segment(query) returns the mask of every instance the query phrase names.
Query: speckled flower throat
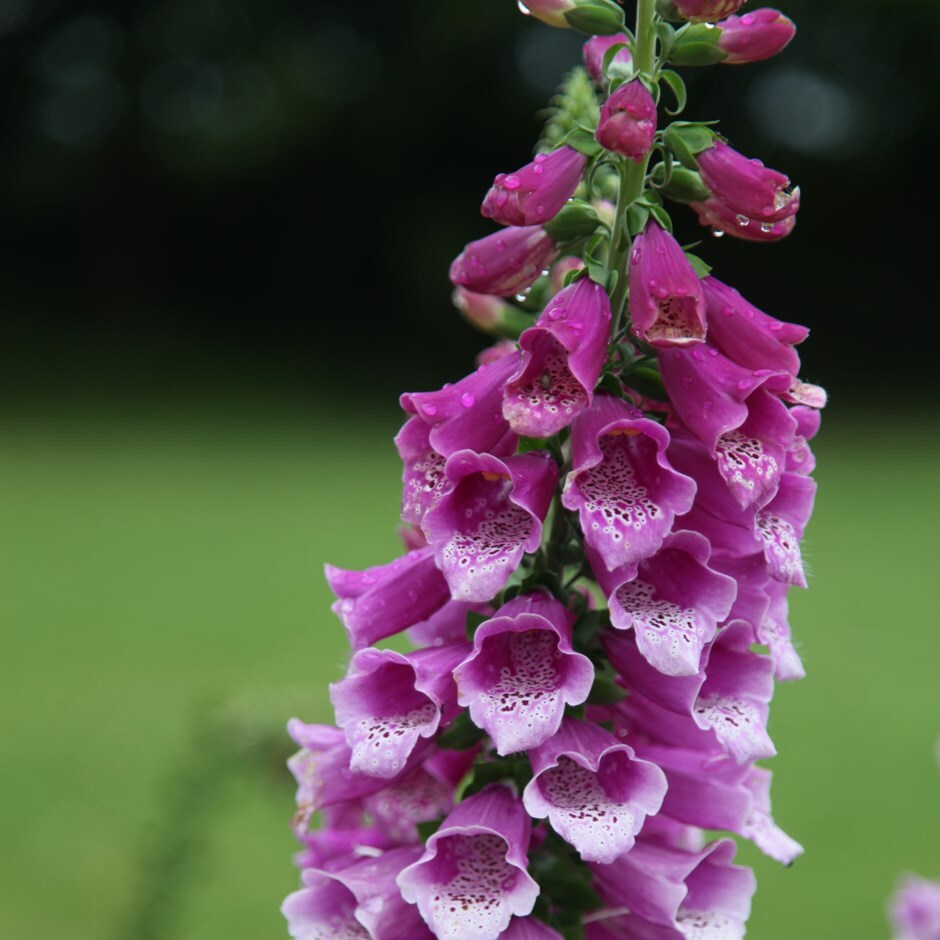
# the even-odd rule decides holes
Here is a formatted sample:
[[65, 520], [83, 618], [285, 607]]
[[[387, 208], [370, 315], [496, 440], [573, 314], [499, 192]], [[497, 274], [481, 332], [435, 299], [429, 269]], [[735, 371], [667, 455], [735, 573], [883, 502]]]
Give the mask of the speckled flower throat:
[[[499, 228], [465, 247], [450, 267], [456, 308], [496, 342], [477, 356], [475, 371], [440, 390], [401, 395], [404, 423], [395, 441], [403, 466], [404, 553], [386, 564], [360, 571], [326, 568], [351, 651], [347, 673], [329, 688], [337, 726], [290, 721], [298, 808], [294, 821], [302, 886], [283, 903], [289, 934], [298, 939], [594, 940], [743, 937], [756, 884], [751, 870], [734, 864], [737, 835], [785, 865], [803, 851], [770, 816], [770, 772], [756, 763], [777, 753], [765, 727], [775, 682], [804, 676], [787, 621], [787, 591], [807, 584], [799, 547], [815, 496], [811, 449], [826, 393], [800, 379], [797, 347], [809, 331], [759, 310], [675, 239], [670, 211], [693, 212], [708, 231], [749, 242], [775, 242], [792, 232], [801, 197], [785, 175], [737, 152], [710, 124], [675, 119], [685, 108], [685, 85], [675, 67], [742, 64], [776, 55], [796, 33], [791, 21], [772, 8], [738, 13], [745, 0], [638, 0], [632, 32], [614, 0], [527, 0], [521, 10], [546, 24], [585, 32], [584, 59], [564, 80], [530, 164], [497, 175], [481, 210]], [[403, 632], [413, 649], [403, 653], [377, 644]]]

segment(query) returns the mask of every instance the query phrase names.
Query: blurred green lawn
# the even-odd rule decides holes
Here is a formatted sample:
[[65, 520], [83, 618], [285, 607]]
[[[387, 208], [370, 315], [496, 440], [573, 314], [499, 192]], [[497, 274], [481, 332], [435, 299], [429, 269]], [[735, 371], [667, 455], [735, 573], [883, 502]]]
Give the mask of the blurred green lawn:
[[[2, 768], [0, 772], [0, 935], [18, 940], [125, 940], [120, 928], [150, 886], [142, 864], [172, 820], [174, 780], [197, 767], [191, 741], [212, 702], [277, 740], [287, 716], [329, 721], [326, 683], [340, 676], [346, 644], [320, 573], [324, 560], [357, 568], [395, 556], [399, 466], [391, 441], [398, 420], [393, 412], [336, 414], [331, 400], [314, 410], [232, 406], [220, 414], [40, 417], [6, 423], [2, 523]], [[757, 938], [885, 938], [884, 901], [903, 869], [940, 877], [940, 776], [933, 759], [940, 726], [935, 546], [940, 448], [912, 422], [900, 428], [889, 415], [831, 413], [818, 443], [820, 496], [805, 548], [813, 574], [810, 591], [795, 597], [792, 622], [810, 677], [779, 689], [770, 722], [776, 744], [774, 806], [777, 821], [806, 846], [807, 854], [788, 870], [744, 850], [761, 883], [748, 935]], [[232, 753], [245, 766], [207, 777], [208, 797], [197, 814], [202, 856], [176, 905], [170, 940], [235, 940], [285, 936], [277, 906], [293, 886], [290, 783], [263, 751], [242, 748], [233, 734]]]

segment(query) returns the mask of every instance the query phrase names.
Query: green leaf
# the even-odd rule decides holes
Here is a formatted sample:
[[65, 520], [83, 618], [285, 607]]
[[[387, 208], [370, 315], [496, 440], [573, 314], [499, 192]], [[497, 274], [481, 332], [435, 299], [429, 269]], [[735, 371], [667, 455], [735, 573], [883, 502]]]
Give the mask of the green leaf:
[[699, 278], [707, 277], [712, 272], [712, 267], [698, 256], [690, 252], [686, 251], [685, 256], [692, 266]]
[[607, 49], [602, 59], [602, 75], [610, 79], [616, 78], [620, 82], [632, 80], [635, 75], [635, 70], [632, 57], [626, 62], [621, 61], [615, 63], [614, 60], [620, 51], [624, 49], [630, 49], [626, 43], [616, 43]]
[[440, 826], [442, 819], [437, 819], [418, 823], [417, 828], [419, 836], [422, 842], [426, 842], [430, 836], [436, 832]]
[[624, 373], [623, 379], [625, 384], [647, 398], [657, 401], [667, 401], [668, 397], [658, 370], [647, 365], [638, 365], [632, 367]]
[[610, 297], [614, 294], [619, 280], [620, 272], [615, 269], [610, 271], [608, 276], [606, 285], [601, 285], [605, 287], [606, 292]]
[[481, 614], [476, 611], [469, 610], [466, 615], [465, 628], [468, 639], [472, 640], [476, 630], [479, 625], [489, 619], [488, 615]]
[[437, 740], [441, 748], [451, 750], [466, 750], [477, 744], [483, 736], [483, 732], [473, 724], [467, 712], [460, 712], [447, 729]]
[[563, 142], [579, 152], [589, 157], [593, 157], [600, 153], [603, 148], [596, 140], [592, 133], [579, 126], [567, 133]]
[[588, 704], [607, 705], [614, 705], [623, 700], [628, 694], [624, 688], [617, 684], [613, 670], [609, 668], [597, 671], [588, 699]]
[[669, 54], [672, 49], [676, 39], [676, 29], [666, 22], [661, 21], [654, 23], [654, 30], [657, 38], [660, 44], [659, 55], [661, 59], [668, 59]]
[[680, 113], [685, 109], [687, 102], [687, 92], [685, 82], [678, 73], [670, 70], [665, 70], [660, 73], [661, 80], [666, 83], [672, 92], [677, 102], [675, 110], [666, 108], [667, 113], [671, 115], [676, 115]]

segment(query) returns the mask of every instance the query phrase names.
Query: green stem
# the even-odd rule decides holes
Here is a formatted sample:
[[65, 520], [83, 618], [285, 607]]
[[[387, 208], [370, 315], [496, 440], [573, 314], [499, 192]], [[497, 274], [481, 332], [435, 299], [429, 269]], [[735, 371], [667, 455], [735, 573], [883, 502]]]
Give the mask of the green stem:
[[[650, 154], [640, 163], [620, 158], [618, 166], [620, 177], [620, 188], [614, 229], [607, 267], [608, 276], [613, 269], [620, 273], [612, 298], [612, 337], [619, 333], [626, 303], [628, 283], [627, 272], [627, 260], [630, 254], [631, 242], [626, 230], [626, 214], [631, 204], [643, 194]], [[638, 0], [635, 30], [634, 61], [637, 72], [652, 76], [654, 68], [655, 36], [654, 27], [654, 0]]]

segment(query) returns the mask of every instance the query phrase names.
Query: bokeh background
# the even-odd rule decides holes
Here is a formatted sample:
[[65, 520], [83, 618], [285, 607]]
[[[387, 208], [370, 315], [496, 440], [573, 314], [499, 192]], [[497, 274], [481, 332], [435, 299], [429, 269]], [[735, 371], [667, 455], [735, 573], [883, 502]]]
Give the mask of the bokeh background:
[[[446, 267], [465, 242], [490, 230], [476, 208], [493, 175], [527, 161], [545, 102], [562, 72], [578, 60], [581, 37], [524, 19], [510, 0], [464, 3], [429, 0], [155, 0], [148, 2], [0, 0], [0, 252], [3, 411], [0, 935], [18, 940], [206, 940], [284, 936], [277, 905], [292, 887], [291, 784], [284, 770], [286, 717], [330, 720], [325, 684], [341, 675], [346, 645], [320, 571], [325, 560], [355, 568], [395, 556], [399, 465], [390, 439], [400, 423], [395, 396], [460, 378], [484, 342], [451, 311]], [[780, 0], [801, 30], [784, 57], [758, 66], [689, 71], [691, 115], [718, 117], [735, 146], [791, 173], [805, 196], [796, 235], [776, 247], [708, 240], [700, 252], [760, 307], [814, 328], [803, 353], [805, 378], [828, 385], [832, 399], [818, 444], [820, 496], [805, 548], [813, 573], [810, 591], [795, 597], [793, 622], [810, 678], [779, 690], [772, 714], [775, 816], [808, 850], [791, 870], [745, 852], [761, 883], [749, 932], [755, 938], [885, 938], [884, 900], [903, 869], [940, 877], [940, 776], [933, 756], [940, 723], [934, 530], [940, 514], [936, 397], [935, 272], [928, 251], [940, 202], [932, 152], [940, 72], [940, 7], [932, 0]], [[677, 211], [679, 233], [700, 238], [692, 219]]]

